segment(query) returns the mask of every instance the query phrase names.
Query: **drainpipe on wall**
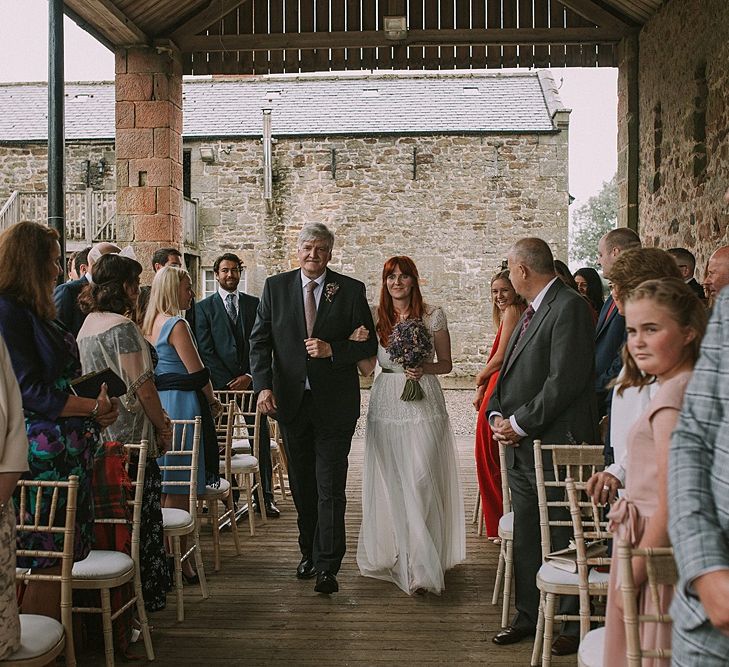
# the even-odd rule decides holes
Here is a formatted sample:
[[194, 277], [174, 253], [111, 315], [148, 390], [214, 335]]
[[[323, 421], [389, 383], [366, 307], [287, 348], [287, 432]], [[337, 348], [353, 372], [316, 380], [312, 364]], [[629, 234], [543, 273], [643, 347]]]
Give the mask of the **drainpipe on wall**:
[[263, 108], [263, 141], [264, 163], [264, 198], [266, 205], [266, 209], [268, 213], [273, 213], [272, 182], [272, 146], [271, 123], [271, 109]]

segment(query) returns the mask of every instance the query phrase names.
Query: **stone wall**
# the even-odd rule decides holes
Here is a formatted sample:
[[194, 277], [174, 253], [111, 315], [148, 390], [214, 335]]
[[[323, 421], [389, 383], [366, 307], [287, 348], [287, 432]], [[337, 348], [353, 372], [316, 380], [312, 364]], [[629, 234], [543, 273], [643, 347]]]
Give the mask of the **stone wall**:
[[729, 209], [722, 199], [729, 180], [729, 12], [729, 4], [724, 0], [670, 0], [640, 32], [639, 47], [640, 178], [639, 183], [639, 231], [646, 245], [665, 247], [684, 246], [697, 254], [697, 274], [701, 278], [709, 255], [718, 246], [729, 243]]
[[[0, 149], [0, 209], [14, 190], [46, 192], [48, 187], [47, 156], [47, 148], [45, 144], [1, 144]], [[89, 185], [96, 190], [115, 190], [115, 164], [114, 141], [87, 142], [81, 143], [67, 143], [65, 156], [66, 190], [84, 190], [87, 186], [87, 160], [89, 163]]]
[[[259, 139], [186, 140], [183, 149], [191, 151], [191, 196], [199, 201], [200, 268], [210, 268], [216, 256], [225, 251], [237, 252], [245, 262], [248, 292], [258, 295], [267, 276], [296, 266], [296, 237], [303, 223], [319, 221], [331, 226], [337, 236], [332, 267], [365, 281], [370, 302], [378, 301], [381, 269], [384, 260], [397, 253], [411, 256], [419, 267], [425, 300], [445, 307], [451, 330], [455, 376], [473, 376], [485, 362], [495, 332], [491, 320], [489, 280], [500, 267], [509, 246], [518, 238], [530, 234], [547, 239], [559, 259], [567, 257], [568, 158], [567, 113], [557, 114], [562, 132], [538, 135], [321, 138], [277, 140], [273, 148], [273, 211], [268, 214], [263, 197], [262, 145]], [[15, 189], [46, 191], [46, 146], [0, 146], [0, 203]], [[103, 157], [106, 166], [103, 179], [95, 172], [93, 187], [115, 189], [113, 143], [91, 142], [67, 145], [68, 189], [85, 187], [85, 159], [95, 167]], [[214, 148], [215, 162], [204, 164], [199, 155], [201, 146]]]
[[[325, 139], [278, 139], [273, 148], [273, 213], [267, 213], [263, 195], [262, 147], [260, 141], [185, 141], [192, 158], [192, 197], [198, 199], [202, 241], [201, 264], [204, 269], [223, 251], [237, 251], [246, 265], [248, 292], [259, 294], [266, 276], [296, 266], [295, 248], [297, 235], [303, 223], [319, 221], [331, 226], [337, 236], [332, 267], [365, 281], [370, 302], [378, 300], [381, 268], [385, 259], [396, 254], [410, 255], [419, 267], [426, 301], [445, 306], [451, 329], [455, 375], [473, 375], [483, 364], [493, 338], [488, 280], [500, 267], [509, 246], [520, 236], [537, 235], [551, 243], [556, 257], [567, 258], [568, 157], [566, 129], [556, 134], [534, 135], [411, 137], [348, 137]], [[207, 164], [200, 159], [200, 146], [213, 147], [216, 161]]]

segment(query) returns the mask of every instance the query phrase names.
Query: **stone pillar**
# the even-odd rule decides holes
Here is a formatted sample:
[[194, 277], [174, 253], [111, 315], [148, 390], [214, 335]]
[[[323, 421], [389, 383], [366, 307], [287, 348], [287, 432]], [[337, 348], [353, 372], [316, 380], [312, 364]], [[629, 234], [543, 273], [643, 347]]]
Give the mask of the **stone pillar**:
[[639, 171], [639, 71], [638, 63], [639, 49], [639, 38], [637, 34], [623, 39], [619, 45], [618, 102], [618, 129], [617, 146], [618, 150], [617, 171], [618, 199], [618, 226], [627, 226], [639, 233], [638, 197]]
[[123, 245], [131, 243], [145, 270], [142, 282], [151, 280], [151, 255], [156, 249], [166, 246], [181, 248], [183, 240], [182, 207], [182, 66], [179, 52], [174, 48], [155, 46], [118, 49], [116, 53], [116, 138], [117, 220], [118, 240]]

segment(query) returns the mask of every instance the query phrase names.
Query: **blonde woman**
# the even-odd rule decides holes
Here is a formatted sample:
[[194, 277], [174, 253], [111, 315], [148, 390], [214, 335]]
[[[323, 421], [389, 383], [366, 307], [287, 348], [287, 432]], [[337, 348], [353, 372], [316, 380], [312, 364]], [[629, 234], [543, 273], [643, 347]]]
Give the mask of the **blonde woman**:
[[[171, 419], [193, 419], [200, 414], [203, 423], [197, 483], [199, 492], [204, 492], [206, 483], [216, 483], [218, 479], [218, 447], [213, 416], [219, 414], [222, 406], [214, 396], [208, 370], [203, 366], [188, 324], [181, 314], [190, 307], [193, 297], [190, 275], [183, 269], [167, 265], [156, 274], [151, 287], [150, 298], [143, 324], [143, 332], [146, 338], [156, 349], [159, 359], [155, 372], [155, 379], [162, 405]], [[162, 477], [163, 507], [186, 509], [189, 501], [187, 495], [182, 492], [182, 487], [166, 486], [166, 482], [181, 479], [180, 474], [173, 471], [164, 471]], [[189, 583], [195, 583], [196, 577], [188, 560], [183, 563], [183, 574]], [[183, 447], [192, 449], [192, 432]], [[159, 459], [161, 464], [165, 463], [164, 456]]]

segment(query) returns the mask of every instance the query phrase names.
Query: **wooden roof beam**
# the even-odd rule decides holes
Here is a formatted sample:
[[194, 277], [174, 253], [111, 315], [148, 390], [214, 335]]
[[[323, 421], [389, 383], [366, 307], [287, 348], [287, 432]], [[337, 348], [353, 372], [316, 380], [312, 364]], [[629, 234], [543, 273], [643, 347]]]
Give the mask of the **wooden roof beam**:
[[635, 26], [604, 8], [592, 0], [559, 0], [560, 4], [600, 27], [618, 29], [623, 29]]
[[146, 45], [150, 43], [150, 37], [142, 30], [110, 0], [96, 0], [92, 3], [85, 0], [65, 0], [64, 3], [67, 13], [83, 28], [82, 22], [93, 27], [94, 31], [110, 44], [117, 47], [123, 46]]
[[205, 30], [215, 23], [220, 20], [246, 2], [248, 0], [210, 0], [206, 7], [188, 19], [180, 26], [174, 30], [171, 37], [176, 42], [183, 37], [191, 35], [195, 35]]
[[577, 27], [573, 28], [453, 29], [408, 30], [407, 38], [396, 42], [387, 39], [383, 31], [354, 31], [240, 35], [187, 36], [176, 41], [182, 52], [215, 52], [256, 51], [291, 49], [366, 48], [398, 46], [430, 47], [440, 46], [517, 45], [524, 44], [528, 45], [617, 43], [631, 31], [625, 29]]

